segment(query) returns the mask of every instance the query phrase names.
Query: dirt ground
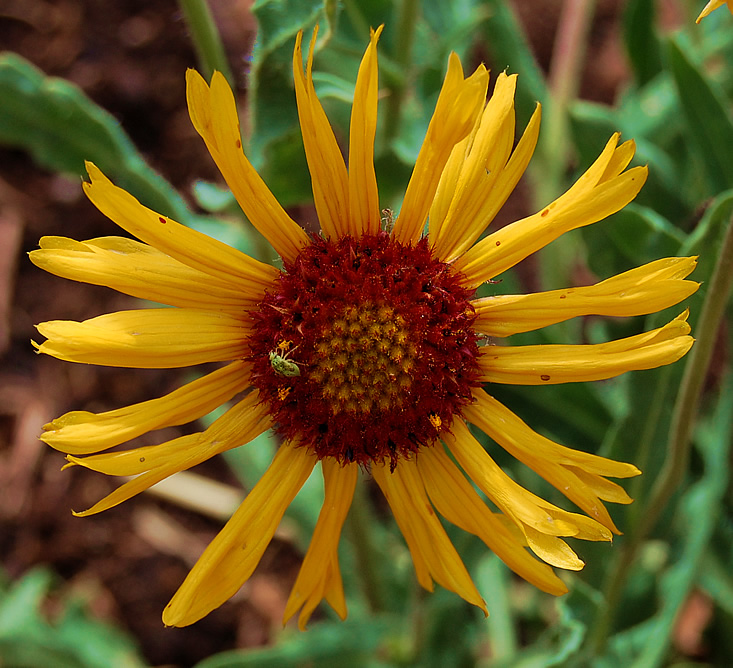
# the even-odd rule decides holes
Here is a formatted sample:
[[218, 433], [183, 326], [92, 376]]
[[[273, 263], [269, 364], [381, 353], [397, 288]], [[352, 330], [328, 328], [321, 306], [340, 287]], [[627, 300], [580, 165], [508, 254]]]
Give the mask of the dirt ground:
[[[199, 553], [219, 528], [218, 523], [144, 495], [93, 518], [75, 519], [69, 511], [87, 508], [114, 487], [114, 481], [77, 468], [62, 472], [63, 457], [36, 440], [43, 424], [68, 410], [104, 410], [158, 396], [180, 385], [182, 376], [178, 371], [133, 371], [75, 365], [35, 354], [29, 340], [35, 336], [34, 324], [48, 319], [83, 319], [116, 310], [134, 307], [134, 301], [111, 291], [62, 280], [36, 269], [25, 257], [43, 235], [67, 235], [78, 240], [119, 233], [83, 196], [78, 181], [43, 171], [20, 151], [0, 147], [0, 490], [0, 561], [11, 578], [18, 578], [36, 564], [48, 564], [60, 577], [60, 591], [84, 594], [95, 614], [131, 632], [149, 664], [187, 666], [220, 650], [266, 644], [277, 626], [300, 559], [290, 545], [275, 541], [255, 576], [233, 601], [187, 629], [164, 629], [159, 615]], [[49, 74], [69, 79], [116, 117], [152, 165], [185, 194], [196, 178], [217, 179], [215, 168], [189, 122], [185, 106], [184, 71], [197, 64], [186, 27], [174, 0], [133, 0], [121, 3], [86, 0], [9, 0], [0, 14], [0, 48], [18, 52]], [[609, 101], [625, 70], [615, 33], [620, 2], [598, 2], [598, 18], [593, 32], [594, 58], [589, 58], [584, 96]], [[216, 0], [212, 2], [232, 66], [241, 71], [257, 30], [247, 0]], [[545, 64], [550, 58], [553, 25], [557, 22], [558, 2], [518, 2], [519, 13], [528, 23], [536, 49]], [[233, 477], [222, 461], [212, 461], [202, 472], [234, 485]], [[169, 428], [156, 442], [179, 435], [183, 430]]]

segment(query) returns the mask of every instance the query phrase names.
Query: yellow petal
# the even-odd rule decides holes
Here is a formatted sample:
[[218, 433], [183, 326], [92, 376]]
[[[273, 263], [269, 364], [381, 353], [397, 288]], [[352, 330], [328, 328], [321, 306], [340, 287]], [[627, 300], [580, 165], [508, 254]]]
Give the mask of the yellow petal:
[[38, 351], [67, 361], [134, 368], [174, 368], [209, 362], [232, 360], [244, 356], [247, 350], [245, 338], [250, 332], [250, 325], [242, 320], [225, 313], [173, 308], [169, 309], [139, 309], [107, 314], [81, 322], [67, 321], [50, 321], [37, 325], [38, 331], [49, 340], [38, 346]]
[[350, 232], [349, 225], [349, 183], [345, 163], [329, 122], [316, 94], [312, 79], [313, 53], [318, 30], [316, 25], [312, 36], [306, 66], [306, 73], [303, 72], [302, 41], [302, 31], [297, 34], [293, 58], [293, 71], [298, 111], [305, 152], [311, 177], [315, 205], [323, 233], [328, 238], [340, 237]]
[[[160, 467], [172, 465], [174, 471], [183, 470], [177, 463], [187, 461], [192, 457], [198, 460], [199, 456], [203, 454], [205, 459], [248, 442], [271, 426], [265, 405], [261, 403], [258, 391], [254, 390], [246, 397], [230, 408], [202, 432], [182, 437], [160, 444], [83, 457], [67, 456], [69, 462], [107, 475], [124, 476], [138, 475]], [[189, 436], [196, 436], [195, 440], [188, 441]]]
[[634, 316], [656, 312], [675, 304], [693, 294], [699, 286], [697, 282], [682, 280], [696, 267], [696, 257], [660, 259], [605, 280], [592, 286], [564, 289], [525, 295], [504, 295], [477, 299], [472, 302], [477, 315], [474, 325], [477, 330], [490, 336], [504, 337], [521, 332], [531, 331], [575, 317], [589, 315], [598, 315], [619, 317]]
[[80, 458], [69, 455], [67, 466], [79, 465], [89, 469], [114, 475], [137, 474], [135, 478], [128, 481], [85, 511], [73, 513], [78, 516], [92, 515], [116, 506], [173, 474], [193, 467], [222, 452], [243, 445], [271, 428], [272, 424], [264, 404], [257, 405], [258, 398], [256, 391], [228, 411], [204, 432], [188, 435], [154, 446], [148, 446], [120, 453], [111, 453]]
[[352, 502], [354, 491], [358, 476], [358, 464], [340, 465], [334, 458], [324, 458], [322, 462], [325, 491], [324, 502], [309, 547], [286, 605], [283, 622], [284, 624], [302, 607], [298, 622], [299, 629], [304, 630], [312, 613], [323, 598], [326, 598], [341, 619], [345, 619], [347, 612], [338, 560], [338, 546], [342, 527]]
[[[599, 183], [607, 181], [619, 175], [626, 168], [633, 158], [636, 148], [634, 140], [628, 140], [615, 148], [608, 163], [603, 171]], [[607, 145], [608, 147], [618, 135], [614, 135]]]
[[542, 560], [556, 567], [574, 571], [581, 570], [585, 564], [568, 545], [564, 540], [554, 536], [549, 536], [537, 530], [530, 526], [524, 527], [526, 539], [531, 550]]
[[[441, 175], [439, 183], [429, 211], [429, 220], [428, 235], [435, 247], [435, 241], [441, 234], [449, 208], [457, 191], [457, 183], [462, 171], [465, 161], [473, 143], [482, 116], [478, 116], [476, 125], [471, 133], [455, 145]], [[436, 251], [436, 257], [442, 261], [445, 259]]]
[[547, 593], [561, 595], [567, 592], [567, 588], [548, 566], [538, 561], [528, 553], [506, 525], [501, 516], [491, 512], [465, 477], [453, 463], [440, 445], [422, 450], [417, 460], [417, 466], [431, 501], [439, 513], [449, 521], [464, 530], [477, 536], [518, 575]]
[[[511, 454], [546, 480], [594, 519], [614, 533], [620, 533], [597, 495], [599, 489], [610, 494], [614, 488], [621, 490], [619, 486], [609, 483], [609, 487], [602, 486], [606, 481], [593, 473], [582, 476], [578, 475], [579, 469], [567, 465], [574, 452], [535, 433], [513, 413], [480, 389], [475, 392], [476, 403], [465, 409], [465, 417]], [[625, 476], [638, 475], [639, 471], [632, 465], [596, 457], [587, 457], [597, 469], [602, 467], [607, 471], [617, 471]], [[582, 467], [584, 453], [577, 453], [576, 458]], [[571, 456], [563, 456], [567, 450]]]
[[[451, 261], [458, 257], [474, 244], [477, 238], [493, 220], [511, 194], [524, 173], [532, 156], [538, 140], [541, 114], [539, 103], [523, 135], [505, 167], [498, 172], [495, 180], [486, 179], [486, 183], [490, 186], [490, 191], [481, 203], [481, 207], [476, 214], [476, 223], [472, 227], [473, 233], [450, 248], [446, 253], [444, 261]], [[479, 235], [475, 234], [477, 229], [480, 229]]]
[[607, 480], [599, 475], [575, 466], [567, 466], [568, 470], [573, 472], [577, 477], [601, 499], [612, 502], [622, 504], [631, 504], [633, 500], [620, 485]]
[[478, 427], [514, 456], [521, 460], [519, 452], [528, 453], [563, 466], [573, 466], [596, 475], [620, 478], [634, 477], [641, 473], [637, 467], [631, 464], [608, 459], [597, 455], [576, 450], [563, 446], [539, 434], [533, 430], [515, 414], [482, 389], [476, 389], [473, 393], [475, 401], [463, 409], [465, 418]]
[[104, 237], [81, 242], [66, 238], [45, 236], [40, 241], [41, 249], [30, 252], [29, 257], [36, 266], [56, 275], [81, 282], [105, 286], [135, 297], [173, 306], [194, 308], [217, 309], [240, 312], [245, 308], [254, 304], [256, 300], [247, 297], [234, 283], [222, 281], [196, 269], [191, 268], [148, 245], [124, 237]]
[[[570, 188], [560, 200], [549, 206], [552, 208], [570, 205], [574, 199], [581, 195], [590, 191], [605, 180], [609, 180], [613, 177], [609, 171], [609, 166], [614, 162], [621, 164], [620, 161], [614, 161], [614, 156], [619, 148], [618, 142], [620, 138], [620, 133], [616, 132], [609, 139], [603, 150], [597, 159], [593, 163]], [[628, 147], [624, 147], [623, 154], [626, 157]], [[620, 171], [613, 175], [618, 175]], [[631, 145], [633, 148], [633, 141]]]
[[163, 622], [168, 626], [186, 626], [199, 620], [231, 597], [251, 575], [259, 562], [285, 511], [312, 471], [317, 460], [306, 448], [287, 443], [280, 447], [271, 465], [215, 539], [208, 546], [163, 612]]
[[611, 532], [602, 525], [587, 517], [565, 511], [527, 491], [509, 477], [495, 462], [472, 435], [464, 423], [455, 420], [449, 432], [444, 433], [442, 437], [458, 463], [479, 488], [497, 505], [502, 512], [512, 519], [523, 532], [532, 548], [532, 534], [527, 532], [528, 527], [548, 536], [571, 536], [587, 540], [611, 540]]
[[485, 603], [476, 589], [464, 565], [439, 521], [429, 501], [414, 461], [408, 460], [401, 460], [392, 472], [388, 464], [372, 464], [372, 473], [390, 505], [396, 521], [404, 536], [414, 560], [419, 554], [417, 562], [427, 568], [429, 585], [427, 589], [432, 590], [431, 578], [447, 589], [456, 593], [470, 603], [480, 608], [488, 615]]
[[726, 4], [733, 15], [733, 2], [730, 0], [710, 0], [703, 9], [697, 18], [695, 22], [699, 24], [701, 20], [707, 16], [713, 11]]
[[45, 425], [41, 440], [55, 449], [74, 455], [82, 455], [101, 451], [137, 437], [145, 433], [166, 427], [183, 424], [200, 418], [231, 399], [236, 394], [249, 387], [249, 363], [237, 359], [230, 364], [195, 380], [162, 397], [97, 414], [86, 411], [75, 411], [67, 413]]
[[484, 105], [488, 83], [488, 73], [482, 65], [469, 77], [464, 80], [462, 67], [457, 54], [451, 53], [447, 73], [436, 106], [409, 182], [400, 212], [394, 226], [394, 234], [398, 241], [408, 244], [415, 243], [420, 237], [443, 170], [454, 147], [470, 133]]
[[[198, 445], [198, 435], [194, 434], [181, 437], [165, 444], [176, 450], [177, 456], [175, 460], [167, 462], [165, 466], [158, 467], [144, 473], [126, 482], [85, 511], [71, 511], [76, 517], [86, 517], [99, 513], [112, 508], [142, 492], [164, 479], [177, 472], [198, 464], [194, 452], [201, 454], [201, 449]], [[89, 468], [85, 459], [78, 459], [70, 455], [66, 458], [70, 461], [64, 468], [79, 465]]]
[[[490, 209], [498, 210], [504, 202], [495, 205], [493, 189], [506, 165], [512, 149], [514, 140], [514, 97], [517, 75], [508, 76], [503, 73], [498, 77], [493, 94], [483, 112], [479, 126], [468, 151], [462, 156], [456, 156], [455, 148], [450, 160], [462, 157], [460, 171], [454, 183], [447, 180], [445, 171], [438, 190], [449, 189], [453, 193], [452, 200], [443, 220], [434, 220], [434, 213], [440, 215], [438, 211], [431, 207], [430, 232], [437, 257], [444, 261], [449, 262], [471, 246], [481, 234], [489, 222], [485, 214]], [[455, 172], [450, 164], [446, 169], [450, 178]]]
[[130, 194], [114, 185], [93, 163], [87, 162], [86, 166], [91, 182], [83, 184], [85, 193], [96, 207], [118, 225], [139, 239], [188, 266], [201, 271], [243, 291], [245, 295], [255, 300], [259, 299], [263, 290], [271, 286], [272, 282], [279, 274], [278, 269], [258, 261], [233, 248], [197, 231], [184, 226], [145, 207]]
[[372, 30], [370, 43], [360, 65], [355, 88], [350, 127], [348, 184], [349, 200], [350, 224], [349, 230], [352, 235], [376, 234], [380, 228], [379, 199], [374, 164], [374, 141], [377, 123], [378, 77], [377, 42], [384, 26], [380, 26], [376, 31]]
[[573, 345], [487, 346], [482, 348], [479, 360], [480, 378], [483, 382], [495, 382], [509, 384], [536, 385], [602, 380], [620, 375], [628, 371], [654, 368], [675, 362], [687, 353], [695, 340], [688, 335], [690, 328], [684, 319], [676, 319], [663, 327], [646, 333], [602, 344]]
[[[618, 211], [634, 198], [644, 184], [648, 171], [646, 167], [635, 167], [621, 174], [607, 178], [606, 168], [612, 163], [616, 149], [613, 137], [601, 156], [567, 192], [540, 212], [502, 228], [477, 243], [454, 263], [455, 268], [464, 275], [463, 283], [469, 287], [475, 287], [508, 269], [568, 231], [594, 223]], [[619, 146], [618, 150], [625, 156], [628, 149]], [[617, 168], [623, 162], [613, 163]]]
[[252, 224], [270, 243], [279, 255], [288, 260], [293, 260], [303, 246], [308, 243], [307, 234], [285, 211], [243, 153], [238, 115], [234, 96], [224, 76], [219, 72], [214, 72], [210, 87], [197, 71], [189, 69], [186, 74], [187, 96], [190, 117], [195, 128], [204, 140], [211, 155], [243, 211]]

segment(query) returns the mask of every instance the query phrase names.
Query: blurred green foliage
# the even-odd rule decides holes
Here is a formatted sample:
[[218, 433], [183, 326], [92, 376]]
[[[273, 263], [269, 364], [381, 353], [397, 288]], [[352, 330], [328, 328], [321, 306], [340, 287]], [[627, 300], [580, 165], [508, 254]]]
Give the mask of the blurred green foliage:
[[[462, 666], [539, 668], [553, 666], [691, 666], [672, 645], [672, 631], [691, 592], [705, 592], [715, 612], [705, 639], [713, 665], [733, 665], [733, 524], [730, 476], [733, 389], [728, 371], [707, 389], [693, 437], [691, 465], [652, 534], [646, 537], [614, 609], [605, 611], [608, 575], [626, 539], [619, 536], [613, 545], [576, 545], [588, 565], [582, 573], [563, 575], [572, 593], [556, 601], [515, 579], [476, 539], [448, 529], [492, 610], [488, 620], [447, 591], [424, 595], [415, 584], [407, 549], [389, 518], [373, 526], [387, 612], [372, 614], [358, 579], [350, 536], [342, 540], [342, 562], [351, 617], [343, 624], [330, 612], [305, 635], [285, 629], [272, 647], [216, 655], [199, 664], [200, 668], [260, 666]], [[554, 97], [507, 0], [366, 1], [258, 0], [253, 9], [260, 27], [248, 85], [252, 135], [244, 138], [251, 159], [284, 206], [310, 201], [310, 182], [299, 132], [292, 82], [292, 49], [296, 32], [321, 24], [314, 66], [315, 86], [340, 139], [348, 138], [348, 120], [356, 73], [371, 27], [386, 24], [380, 44], [380, 86], [384, 89], [375, 155], [382, 206], [399, 210], [400, 199], [425, 132], [451, 50], [459, 53], [468, 71], [479, 53], [490, 59], [495, 71], [519, 72], [516, 108], [520, 132], [539, 100], [551, 110]], [[632, 76], [613, 107], [575, 99], [566, 110], [572, 164], [563, 165], [564, 189], [597, 155], [616, 129], [637, 142], [636, 164], [649, 164], [650, 178], [636, 201], [608, 220], [568, 235], [552, 247], [570, 249], [573, 259], [603, 278], [666, 255], [700, 254], [700, 265], [693, 277], [704, 285], [688, 302], [694, 328], [733, 209], [733, 66], [733, 18], [723, 8], [697, 26], [691, 21], [673, 34], [662, 32], [653, 0], [628, 0], [622, 36]], [[172, 188], [146, 165], [114, 120], [69, 83], [47, 78], [12, 53], [0, 57], [0, 142], [26, 149], [45, 168], [81, 175], [83, 158], [92, 160], [147, 204], [252, 253], [255, 246], [247, 227], [192, 214]], [[673, 407], [683, 369], [680, 365], [632, 374], [604, 383], [541, 387], [496, 387], [494, 394], [541, 432], [565, 444], [637, 464], [646, 474], [627, 483], [636, 504], [611, 509], [620, 527], [633, 534], [665, 458]], [[0, 610], [0, 643], [18, 652], [57, 652], [69, 666], [98, 666], [83, 650], [64, 641], [69, 624], [83, 627], [90, 654], [101, 639], [100, 628], [74, 611], [51, 634], [36, 612], [46, 578], [36, 573], [3, 594]], [[252, 486], [267, 466], [276, 443], [266, 434], [257, 442], [229, 453], [227, 458], [246, 486]], [[305, 548], [323, 499], [317, 472], [288, 512], [301, 547]], [[659, 325], [683, 309], [624, 321], [592, 322], [584, 334], [598, 340], [624, 336]], [[562, 506], [558, 493], [488, 442], [485, 446], [518, 481]], [[211, 183], [196, 186], [197, 203], [211, 213], [235, 210], [231, 195]], [[577, 342], [582, 331], [573, 324], [524, 335], [522, 343]], [[592, 644], [595, 624], [604, 611], [610, 616], [609, 642]], [[542, 178], [541, 166], [558, 156], [543, 154], [541, 144], [529, 182]], [[510, 272], [491, 291], [520, 290], [518, 277]], [[12, 627], [25, 642], [14, 642], [10, 621], [22, 613], [25, 625]], [[730, 346], [730, 328], [721, 328], [720, 346]], [[568, 282], [571, 265], [550, 275]], [[540, 253], [540, 263], [564, 256]]]
[[[0, 665], [15, 668], [38, 668], [45, 666], [56, 668], [142, 668], [145, 664], [137, 651], [134, 641], [120, 630], [107, 623], [94, 620], [81, 597], [70, 595], [61, 598], [53, 586], [54, 577], [47, 571], [39, 568], [28, 572], [14, 583], [9, 582], [5, 574], [0, 572]], [[53, 597], [55, 612], [51, 621], [44, 611]]]

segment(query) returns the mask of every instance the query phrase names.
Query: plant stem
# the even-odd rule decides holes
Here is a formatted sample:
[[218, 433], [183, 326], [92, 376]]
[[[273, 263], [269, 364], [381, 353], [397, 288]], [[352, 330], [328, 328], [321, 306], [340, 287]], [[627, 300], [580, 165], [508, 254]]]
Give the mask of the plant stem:
[[[555, 39], [548, 81], [549, 98], [546, 111], [543, 115], [543, 125], [539, 145], [539, 159], [530, 172], [535, 210], [539, 210], [555, 199], [564, 189], [566, 174], [570, 159], [568, 107], [578, 94], [587, 45], [587, 35], [594, 15], [595, 0], [564, 0]], [[570, 279], [570, 272], [580, 253], [580, 241], [575, 237], [565, 237], [564, 242], [544, 249], [539, 257], [541, 285], [545, 288], [552, 288], [567, 284]], [[568, 329], [566, 324], [559, 329], [567, 335]]]
[[397, 31], [392, 46], [392, 56], [401, 73], [401, 78], [393, 81], [390, 87], [390, 95], [385, 99], [384, 132], [384, 138], [387, 145], [396, 137], [399, 131], [402, 107], [409, 79], [409, 73], [412, 63], [412, 55], [419, 3], [418, 0], [402, 0], [398, 6]]
[[228, 63], [221, 38], [209, 8], [205, 0], [179, 0], [179, 5], [189, 28], [194, 46], [196, 50], [200, 65], [204, 72], [206, 78], [210, 78], [214, 71], [219, 71], [225, 76], [231, 87], [235, 88], [235, 81]]
[[600, 608], [591, 636], [590, 645], [594, 655], [600, 654], [605, 647], [621, 597], [624, 583], [630, 567], [636, 559], [641, 544], [652, 529], [681, 482], [687, 469], [692, 443], [691, 437], [705, 380], [714, 348], [715, 341], [733, 283], [733, 217], [728, 225], [721, 250], [712, 275], [695, 332], [696, 342], [688, 356], [669, 431], [667, 453], [663, 467], [644, 513], [627, 542], [622, 545], [614, 568], [610, 573], [604, 592], [606, 605]]
[[354, 548], [357, 565], [361, 578], [364, 592], [372, 613], [378, 613], [385, 610], [385, 601], [383, 584], [379, 568], [381, 559], [378, 552], [375, 548], [372, 529], [375, 521], [372, 515], [371, 504], [366, 489], [365, 481], [361, 480], [357, 483], [352, 504], [347, 519], [347, 524], [350, 538]]
[[568, 124], [567, 113], [569, 104], [577, 96], [584, 62], [587, 38], [594, 12], [595, 0], [565, 0], [563, 5], [555, 38], [548, 82], [550, 95], [549, 108], [545, 115], [545, 121], [540, 144], [542, 178], [538, 179], [536, 192], [540, 202], [539, 206], [544, 206], [559, 194], [568, 160]]

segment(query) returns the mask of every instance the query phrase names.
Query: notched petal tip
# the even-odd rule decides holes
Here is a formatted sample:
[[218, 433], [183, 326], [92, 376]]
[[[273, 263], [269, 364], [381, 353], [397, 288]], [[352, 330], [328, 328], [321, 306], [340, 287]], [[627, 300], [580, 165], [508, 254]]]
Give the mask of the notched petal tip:
[[379, 39], [383, 31], [385, 24], [382, 24], [376, 28], [370, 27], [370, 39], [372, 43], [376, 43]]
[[84, 165], [91, 182], [93, 182], [96, 180], [105, 181], [109, 181], [106, 177], [101, 170], [94, 162], [85, 159]]
[[187, 68], [185, 75], [185, 79], [187, 86], [201, 85], [202, 84], [208, 88], [208, 84], [206, 82], [204, 78], [196, 69], [192, 68]]

